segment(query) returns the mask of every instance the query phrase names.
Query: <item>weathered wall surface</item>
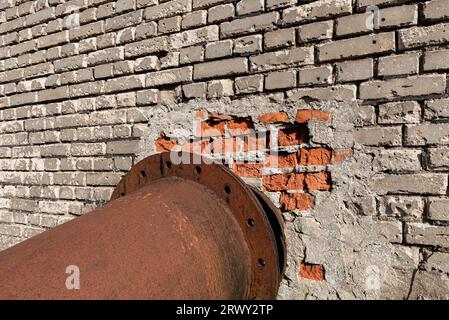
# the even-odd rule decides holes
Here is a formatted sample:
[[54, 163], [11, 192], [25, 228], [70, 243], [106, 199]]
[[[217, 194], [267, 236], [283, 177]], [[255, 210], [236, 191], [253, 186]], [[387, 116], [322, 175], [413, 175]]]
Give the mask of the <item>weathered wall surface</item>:
[[446, 74], [449, 69], [449, 1], [367, 0], [238, 0], [125, 0], [27, 1], [1, 0], [0, 8], [0, 248], [5, 248], [84, 213], [106, 202], [121, 176], [142, 157], [155, 152], [179, 149], [200, 152], [226, 163], [247, 182], [264, 190], [284, 213], [288, 243], [288, 267], [279, 294], [280, 298], [400, 298], [449, 298], [449, 207], [448, 188], [449, 158], [449, 100]]

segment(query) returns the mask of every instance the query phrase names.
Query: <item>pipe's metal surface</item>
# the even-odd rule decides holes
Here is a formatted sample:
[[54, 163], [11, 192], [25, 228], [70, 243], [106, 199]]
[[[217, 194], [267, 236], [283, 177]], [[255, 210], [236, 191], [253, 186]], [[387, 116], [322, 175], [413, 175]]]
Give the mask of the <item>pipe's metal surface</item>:
[[[222, 165], [175, 165], [171, 161], [167, 153], [146, 158], [133, 167], [118, 185], [109, 203], [103, 207], [32, 238], [0, 253], [0, 299], [270, 299], [275, 298], [285, 263], [285, 249], [281, 218], [277, 210], [263, 194], [246, 186], [242, 181]], [[80, 288], [69, 290], [66, 286], [67, 277], [66, 268], [72, 265], [79, 267]]]

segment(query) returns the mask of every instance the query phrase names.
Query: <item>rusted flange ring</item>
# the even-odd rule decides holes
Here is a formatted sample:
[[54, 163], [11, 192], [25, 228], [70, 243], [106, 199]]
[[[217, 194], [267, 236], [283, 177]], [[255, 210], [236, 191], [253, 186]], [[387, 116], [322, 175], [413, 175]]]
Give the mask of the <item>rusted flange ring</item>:
[[[172, 177], [176, 177], [194, 181], [205, 186], [228, 204], [243, 233], [251, 255], [250, 259], [251, 263], [250, 278], [246, 299], [275, 299], [285, 266], [286, 253], [282, 217], [278, 209], [274, 207], [265, 195], [254, 188], [249, 187], [237, 176], [225, 166], [220, 164], [210, 164], [202, 157], [200, 161], [192, 155], [166, 152], [145, 158], [133, 167], [120, 182], [112, 195], [111, 200], [127, 195], [156, 180]], [[172, 161], [171, 155], [179, 159], [184, 159], [183, 164], [174, 164], [179, 161]]]

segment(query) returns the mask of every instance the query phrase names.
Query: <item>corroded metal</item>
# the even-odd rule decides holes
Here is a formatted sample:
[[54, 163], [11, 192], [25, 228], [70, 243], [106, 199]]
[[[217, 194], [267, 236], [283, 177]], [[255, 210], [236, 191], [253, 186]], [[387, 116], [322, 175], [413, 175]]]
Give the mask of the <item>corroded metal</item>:
[[[252, 299], [273, 299], [276, 295], [285, 263], [285, 248], [281, 218], [278, 211], [263, 194], [247, 186], [223, 165], [191, 164], [175, 165], [170, 159], [170, 154], [166, 153], [149, 157], [136, 164], [118, 185], [108, 204], [83, 216], [34, 237], [0, 253], [0, 299]], [[76, 266], [79, 270], [79, 289], [67, 289], [66, 282], [69, 276], [66, 272], [68, 266]]]

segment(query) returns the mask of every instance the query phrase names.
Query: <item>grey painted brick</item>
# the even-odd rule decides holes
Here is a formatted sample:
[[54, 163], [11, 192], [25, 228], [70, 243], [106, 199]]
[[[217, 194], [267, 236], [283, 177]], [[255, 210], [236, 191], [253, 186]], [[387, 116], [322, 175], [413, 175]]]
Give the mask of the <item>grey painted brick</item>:
[[444, 0], [433, 0], [424, 3], [422, 12], [425, 20], [429, 20], [431, 21], [449, 18], [449, 6], [448, 6], [446, 1]]
[[158, 21], [158, 30], [159, 34], [170, 33], [177, 32], [181, 30], [181, 23], [182, 17], [180, 16], [173, 16], [175, 17], [166, 18]]
[[355, 141], [361, 144], [375, 146], [397, 146], [401, 145], [402, 141], [402, 132], [401, 127], [375, 127], [371, 128], [364, 128], [358, 129], [355, 133]]
[[265, 4], [265, 0], [240, 0], [236, 5], [236, 9], [237, 15], [244, 15], [264, 11]]
[[318, 57], [321, 62], [326, 61], [337, 60], [345, 58], [350, 58], [361, 57], [378, 53], [386, 53], [394, 51], [395, 47], [395, 36], [393, 32], [385, 32], [387, 33], [382, 33], [341, 40], [328, 43], [318, 46]]
[[428, 71], [442, 70], [449, 69], [449, 50], [436, 50], [434, 51], [427, 51], [424, 53], [424, 57], [423, 70]]
[[378, 75], [381, 76], [406, 75], [411, 74], [417, 74], [419, 70], [419, 53], [407, 53], [405, 54], [397, 55], [379, 58], [378, 63]]
[[144, 87], [145, 79], [144, 81], [145, 77], [144, 75], [133, 75], [129, 76], [126, 76], [107, 80], [105, 86], [105, 92], [109, 93], [111, 92], [115, 92], [124, 91], [132, 89], [139, 89]]
[[287, 70], [289, 71], [284, 71], [272, 72], [267, 75], [265, 79], [265, 89], [270, 90], [282, 89], [287, 88], [291, 88], [296, 86], [296, 71], [292, 70]]
[[183, 93], [186, 98], [205, 98], [206, 96], [207, 89], [206, 87], [206, 83], [190, 83], [192, 84], [187, 84], [182, 86]]
[[89, 66], [94, 66], [99, 64], [103, 64], [117, 61], [125, 59], [124, 58], [124, 48], [122, 47], [117, 47], [115, 48], [110, 48], [97, 51], [88, 54], [88, 58], [87, 61]]
[[118, 173], [109, 172], [105, 172], [103, 173], [87, 173], [86, 176], [86, 183], [87, 185], [98, 186], [116, 186], [120, 181], [122, 174]]
[[205, 58], [208, 59], [214, 59], [232, 56], [233, 46], [233, 41], [231, 40], [223, 40], [221, 41], [214, 42], [206, 44], [205, 54]]
[[182, 20], [181, 25], [182, 29], [188, 29], [205, 25], [207, 21], [207, 11], [205, 10], [199, 10], [194, 12], [186, 13], [182, 18]]
[[71, 29], [69, 33], [69, 37], [71, 41], [77, 41], [102, 34], [104, 31], [104, 22], [102, 21], [98, 21], [82, 26], [78, 28]]
[[264, 48], [267, 49], [273, 49], [291, 46], [295, 44], [295, 29], [293, 28], [286, 28], [288, 29], [283, 29], [269, 32], [265, 33], [264, 38]]
[[106, 151], [106, 144], [104, 143], [73, 143], [70, 147], [70, 152], [72, 156], [93, 156], [104, 155]]
[[421, 116], [421, 107], [417, 102], [413, 101], [406, 101], [402, 102], [395, 102], [383, 104], [379, 105], [379, 113], [378, 122], [381, 124], [392, 124], [415, 123], [419, 123]]
[[160, 62], [157, 56], [147, 56], [142, 58], [136, 59], [136, 60], [134, 64], [134, 71], [136, 72], [152, 70], [159, 70], [160, 68]]
[[170, 36], [170, 44], [172, 48], [177, 49], [194, 45], [215, 41], [219, 39], [218, 32], [218, 26], [212, 25], [214, 26], [210, 26], [202, 27], [197, 29], [187, 30], [180, 33], [175, 33]]
[[373, 77], [373, 59], [369, 58], [365, 59], [348, 61], [341, 62], [336, 64], [336, 76], [338, 82], [350, 82], [355, 81], [366, 80]]
[[327, 84], [331, 84], [333, 80], [332, 67], [324, 65], [319, 67], [313, 67], [301, 69], [298, 70], [298, 84], [301, 85]]
[[428, 151], [428, 164], [430, 168], [435, 169], [448, 169], [449, 167], [449, 148], [445, 147], [442, 147], [438, 148], [429, 148]]
[[447, 124], [438, 124], [424, 123], [426, 124], [412, 125], [406, 125], [405, 141], [407, 145], [426, 145], [445, 144], [449, 144], [448, 128]]
[[393, 174], [380, 174], [373, 177], [371, 181], [371, 189], [379, 194], [411, 194], [434, 195], [445, 195], [449, 178], [444, 174], [424, 174], [403, 174], [399, 175]]
[[203, 46], [190, 46], [192, 47], [182, 48], [180, 49], [179, 62], [181, 64], [189, 64], [197, 62], [200, 62], [204, 60], [204, 50]]
[[188, 82], [192, 80], [193, 67], [190, 66], [174, 69], [159, 71], [154, 72], [147, 74], [146, 79], [146, 87], [155, 87], [164, 85], [169, 84], [183, 83]]
[[215, 23], [229, 20], [235, 16], [235, 9], [234, 4], [230, 3], [226, 3], [228, 4], [219, 5], [208, 9], [208, 15], [207, 17], [208, 23]]
[[352, 0], [330, 0], [328, 1], [319, 1], [290, 8], [283, 10], [283, 23], [288, 24], [294, 24], [299, 22], [312, 21], [319, 19], [334, 17], [340, 16], [340, 15], [352, 13]]
[[381, 171], [394, 172], [408, 172], [419, 171], [423, 169], [421, 164], [421, 160], [423, 156], [421, 150], [417, 149], [390, 149], [386, 150], [382, 150], [375, 156], [373, 165]]
[[107, 143], [107, 153], [110, 154], [136, 154], [140, 151], [142, 147], [142, 143], [138, 140], [132, 140], [128, 141], [112, 141]]
[[145, 20], [149, 21], [156, 20], [169, 17], [188, 12], [192, 10], [192, 4], [191, 0], [174, 0], [158, 5], [149, 7], [145, 9], [144, 14]]
[[274, 29], [279, 20], [279, 13], [275, 12], [271, 12], [263, 14], [245, 18], [231, 21], [232, 22], [224, 22], [220, 24], [220, 33], [222, 37], [230, 37], [238, 35], [241, 35], [263, 31], [268, 31]]
[[[55, 61], [51, 66], [52, 68], [54, 64], [54, 68], [55, 72], [61, 72], [73, 70], [87, 67], [87, 60], [85, 55], [77, 55], [79, 56], [75, 56], [62, 59]], [[48, 65], [47, 68], [51, 68]]]
[[313, 48], [294, 48], [290, 50], [285, 50], [273, 52], [262, 54], [255, 56], [250, 57], [250, 65], [252, 71], [264, 71], [278, 69], [293, 66], [301, 66], [311, 64], [313, 63]]
[[151, 105], [159, 103], [160, 99], [160, 93], [158, 89], [150, 89], [148, 90], [138, 91], [136, 95], [136, 105]]
[[426, 102], [424, 115], [425, 119], [430, 120], [439, 120], [449, 118], [449, 99], [439, 99], [437, 100], [431, 100]]
[[293, 89], [287, 92], [287, 101], [292, 102], [302, 102], [306, 99], [313, 99], [327, 101], [325, 100], [332, 101], [332, 100], [339, 101], [354, 101], [356, 98], [356, 86], [350, 85], [335, 85], [337, 86], [323, 87], [309, 88], [305, 88]]
[[210, 98], [217, 98], [221, 97], [234, 96], [233, 81], [228, 79], [223, 79], [225, 80], [213, 80], [207, 83], [207, 97]]
[[407, 78], [378, 81], [379, 80], [365, 82], [360, 85], [360, 99], [379, 99], [399, 97], [438, 94], [444, 93], [446, 89], [446, 77], [443, 75], [424, 75], [420, 76], [416, 76]]
[[449, 221], [449, 200], [447, 199], [431, 198], [429, 202], [428, 215], [429, 219], [434, 220], [445, 221]]
[[246, 58], [233, 58], [229, 59], [207, 62], [194, 65], [194, 72], [193, 79], [197, 80], [202, 79], [217, 77], [229, 76], [242, 74], [248, 72], [248, 66]]
[[262, 35], [249, 35], [251, 36], [246, 36], [238, 38], [234, 40], [234, 53], [240, 55], [249, 55], [262, 52]]
[[398, 32], [398, 45], [401, 50], [424, 47], [426, 46], [433, 45], [444, 44], [449, 42], [449, 23], [444, 23], [435, 25], [427, 26], [421, 26], [400, 30]]
[[147, 23], [143, 23], [136, 26], [135, 31], [135, 39], [137, 40], [141, 40], [152, 37], [157, 35], [157, 23], [155, 22], [149, 22]]
[[157, 52], [168, 52], [168, 38], [165, 36], [162, 37], [152, 38], [128, 44], [125, 45], [125, 57], [127, 58], [140, 56], [149, 54]]
[[264, 77], [263, 75], [255, 75], [251, 76], [237, 77], [235, 80], [236, 93], [250, 93], [261, 92], [263, 91]]

